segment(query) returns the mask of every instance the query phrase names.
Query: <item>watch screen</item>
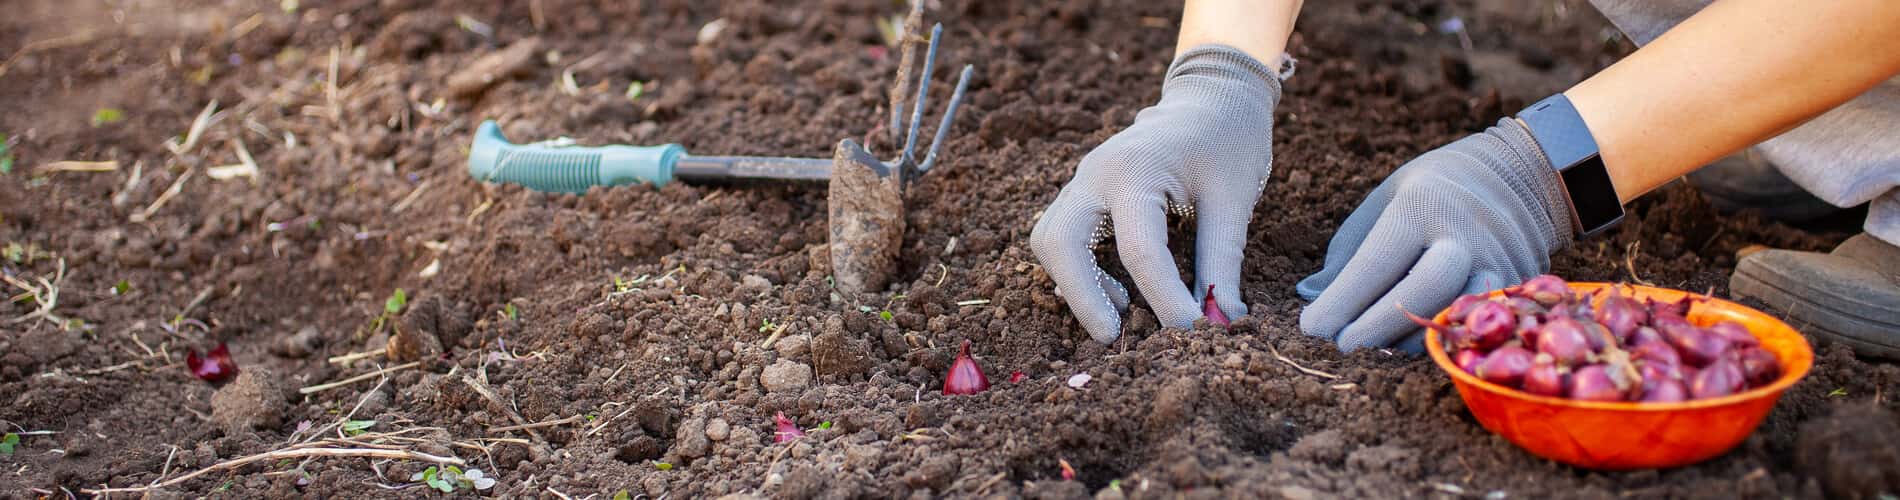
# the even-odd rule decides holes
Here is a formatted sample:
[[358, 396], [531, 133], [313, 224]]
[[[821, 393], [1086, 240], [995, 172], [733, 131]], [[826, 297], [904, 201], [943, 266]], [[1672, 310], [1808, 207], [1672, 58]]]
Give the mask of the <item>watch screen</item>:
[[1599, 155], [1590, 155], [1579, 163], [1563, 170], [1561, 176], [1567, 192], [1571, 194], [1572, 208], [1576, 217], [1578, 233], [1593, 233], [1619, 220], [1624, 214], [1606, 168]]

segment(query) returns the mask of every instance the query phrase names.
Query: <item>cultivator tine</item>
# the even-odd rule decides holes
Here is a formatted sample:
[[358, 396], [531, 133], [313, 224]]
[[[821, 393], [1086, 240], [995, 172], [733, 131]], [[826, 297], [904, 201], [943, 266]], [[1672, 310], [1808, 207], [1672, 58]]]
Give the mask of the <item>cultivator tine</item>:
[[905, 137], [900, 163], [905, 164], [913, 164], [915, 144], [924, 110], [928, 103], [929, 80], [934, 67], [934, 61], [936, 57], [943, 30], [943, 26], [939, 23], [933, 26], [927, 51], [924, 57], [922, 70], [917, 79], [918, 87], [917, 96], [913, 106], [912, 114]]
[[897, 46], [899, 50], [898, 77], [891, 88], [889, 133], [892, 144], [896, 144], [902, 137], [904, 129], [901, 119], [904, 106], [903, 98], [907, 97], [910, 72], [915, 59], [914, 43], [915, 33], [922, 23], [923, 1], [913, 1], [910, 14], [904, 19], [903, 30], [897, 34]]
[[965, 65], [962, 71], [950, 101], [942, 118], [933, 140], [932, 144], [923, 161], [917, 168], [920, 173], [929, 170], [935, 163], [946, 139], [961, 101], [965, 94], [968, 84], [973, 73], [973, 65]]

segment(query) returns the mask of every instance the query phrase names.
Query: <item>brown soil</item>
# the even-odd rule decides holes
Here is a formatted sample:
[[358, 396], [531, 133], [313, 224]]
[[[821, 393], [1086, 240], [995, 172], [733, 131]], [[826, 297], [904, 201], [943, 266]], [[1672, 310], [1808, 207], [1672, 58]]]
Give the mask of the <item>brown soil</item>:
[[[739, 492], [776, 497], [1024, 496], [1029, 497], [1809, 497], [1871, 490], [1844, 481], [1891, 479], [1892, 442], [1862, 448], [1839, 433], [1804, 429], [1844, 406], [1887, 408], [1833, 417], [1856, 429], [1891, 429], [1900, 370], [1825, 348], [1815, 370], [1737, 450], [1703, 464], [1666, 471], [1595, 473], [1540, 460], [1481, 430], [1431, 362], [1377, 350], [1346, 354], [1298, 332], [1295, 281], [1317, 268], [1332, 228], [1392, 169], [1626, 53], [1582, 2], [1309, 2], [1293, 46], [1302, 63], [1277, 113], [1278, 169], [1254, 220], [1243, 282], [1252, 313], [1230, 329], [1160, 330], [1140, 305], [1122, 341], [1099, 346], [1078, 329], [1025, 245], [1030, 227], [1082, 156], [1156, 98], [1179, 17], [1173, 2], [944, 0], [926, 15], [948, 27], [933, 95], [948, 95], [952, 67], [974, 62], [977, 76], [940, 168], [911, 186], [896, 274], [883, 292], [835, 294], [824, 275], [825, 187], [771, 183], [623, 188], [562, 197], [473, 182], [464, 171], [464, 148], [479, 119], [496, 118], [519, 140], [571, 135], [586, 143], [681, 143], [695, 153], [828, 156], [836, 141], [875, 130], [895, 62], [881, 48], [875, 20], [904, 10], [882, 0], [812, 0], [790, 9], [756, 1], [521, 2], [307, 1], [289, 14], [272, 2], [118, 2], [98, 8], [35, 0], [13, 4], [0, 24], [0, 55], [27, 50], [0, 75], [0, 127], [17, 162], [0, 180], [0, 243], [18, 251], [0, 266], [19, 280], [58, 279], [57, 317], [0, 324], [0, 419], [8, 431], [30, 430], [14, 454], [0, 456], [0, 496], [22, 497], [145, 483], [306, 439], [298, 424], [370, 419], [409, 450], [458, 456], [500, 481], [488, 494], [705, 497]], [[1719, 217], [1690, 190], [1676, 185], [1638, 203], [1616, 233], [1563, 251], [1555, 272], [1578, 279], [1640, 280], [1723, 295], [1734, 251], [1750, 243], [1819, 250], [1846, 233], [1812, 233], [1750, 217]], [[203, 475], [166, 490], [189, 496], [415, 497], [420, 462], [332, 458], [259, 462]], [[316, 386], [398, 363], [378, 356], [344, 367], [325, 358], [368, 350], [421, 358], [422, 368], [284, 400], [263, 380], [239, 381], [223, 399], [183, 369], [183, 352], [227, 342], [246, 373], [274, 372], [282, 388]], [[997, 386], [978, 396], [942, 397], [938, 379], [965, 338]], [[494, 84], [450, 75], [531, 36], [542, 53], [527, 60], [489, 59]], [[182, 155], [164, 148], [212, 100], [224, 114]], [[236, 163], [239, 143], [257, 160], [257, 176], [215, 181], [207, 169]], [[777, 411], [816, 431], [790, 445], [770, 443]], [[118, 161], [115, 172], [42, 172], [38, 167], [59, 160]], [[1454, 15], [1471, 25], [1472, 53], [1430, 27]], [[395, 288], [410, 297], [400, 317], [377, 321]], [[33, 312], [31, 300], [0, 304], [0, 322]], [[1271, 356], [1276, 351], [1339, 380], [1305, 375]], [[103, 107], [123, 109], [123, 122], [91, 124]], [[1062, 382], [1079, 371], [1095, 376], [1083, 391]], [[501, 429], [522, 422], [569, 421], [528, 431]], [[636, 101], [623, 94], [632, 81], [648, 82]]]

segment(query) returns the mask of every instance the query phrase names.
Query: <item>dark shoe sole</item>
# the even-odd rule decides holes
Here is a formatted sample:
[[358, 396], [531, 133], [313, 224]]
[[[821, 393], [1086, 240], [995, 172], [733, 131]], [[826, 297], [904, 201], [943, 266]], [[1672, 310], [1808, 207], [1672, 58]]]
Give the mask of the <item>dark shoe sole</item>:
[[[1759, 255], [1751, 255], [1740, 260], [1730, 283], [1731, 291], [1738, 296], [1755, 298], [1785, 313], [1793, 327], [1820, 339], [1849, 345], [1860, 356], [1900, 361], [1900, 322], [1891, 317], [1900, 315], [1900, 311], [1884, 311], [1877, 305], [1857, 311], [1844, 310], [1831, 304], [1858, 302], [1855, 297], [1843, 297], [1817, 286], [1815, 277], [1795, 277], [1764, 264]], [[1762, 253], [1782, 252], [1778, 250], [1767, 250]]]
[[1843, 211], [1809, 193], [1782, 174], [1770, 163], [1752, 150], [1745, 150], [1723, 158], [1685, 176], [1684, 180], [1703, 194], [1705, 199], [1721, 213], [1730, 214], [1747, 210], [1755, 211], [1770, 219], [1790, 223], [1807, 222]]

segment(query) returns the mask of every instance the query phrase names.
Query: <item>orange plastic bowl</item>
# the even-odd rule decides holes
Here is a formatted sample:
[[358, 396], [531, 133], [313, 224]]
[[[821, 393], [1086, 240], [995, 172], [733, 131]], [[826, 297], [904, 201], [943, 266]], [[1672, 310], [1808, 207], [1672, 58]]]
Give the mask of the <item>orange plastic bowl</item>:
[[[1782, 321], [1756, 310], [1728, 301], [1712, 298], [1694, 303], [1686, 319], [1702, 327], [1727, 319], [1745, 325], [1780, 362], [1784, 373], [1772, 383], [1730, 396], [1673, 403], [1595, 402], [1534, 395], [1483, 380], [1457, 367], [1446, 353], [1438, 332], [1427, 330], [1426, 345], [1432, 360], [1451, 377], [1466, 405], [1483, 427], [1538, 456], [1580, 467], [1607, 470], [1666, 468], [1692, 464], [1720, 455], [1741, 442], [1756, 428], [1785, 390], [1806, 375], [1813, 364], [1813, 352], [1804, 337]], [[1623, 285], [1624, 295], [1672, 302], [1693, 294], [1671, 289]], [[1612, 286], [1607, 283], [1572, 283], [1570, 288], [1581, 294]], [[1436, 318], [1445, 321], [1443, 311]]]

